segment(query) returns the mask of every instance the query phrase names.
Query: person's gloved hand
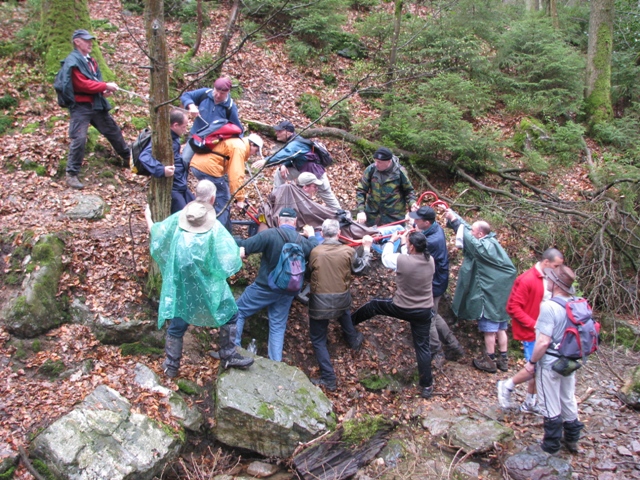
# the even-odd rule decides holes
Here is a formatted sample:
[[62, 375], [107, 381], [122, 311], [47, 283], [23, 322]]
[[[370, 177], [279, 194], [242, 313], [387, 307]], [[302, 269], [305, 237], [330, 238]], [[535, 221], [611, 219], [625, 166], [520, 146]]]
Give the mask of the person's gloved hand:
[[357, 223], [364, 224], [366, 223], [367, 217], [365, 212], [359, 212], [356, 217]]
[[265, 165], [266, 161], [265, 159], [260, 159], [262, 160], [258, 160], [252, 163], [251, 166], [254, 169], [258, 169], [262, 168]]

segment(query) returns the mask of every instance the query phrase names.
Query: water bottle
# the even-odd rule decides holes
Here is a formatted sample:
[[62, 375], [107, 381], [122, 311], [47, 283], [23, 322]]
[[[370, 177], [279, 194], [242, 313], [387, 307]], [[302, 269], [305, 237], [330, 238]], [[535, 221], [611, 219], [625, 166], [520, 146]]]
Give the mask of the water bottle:
[[256, 354], [257, 352], [257, 348], [256, 341], [257, 340], [253, 339], [252, 340], [247, 348], [247, 351], [253, 354]]

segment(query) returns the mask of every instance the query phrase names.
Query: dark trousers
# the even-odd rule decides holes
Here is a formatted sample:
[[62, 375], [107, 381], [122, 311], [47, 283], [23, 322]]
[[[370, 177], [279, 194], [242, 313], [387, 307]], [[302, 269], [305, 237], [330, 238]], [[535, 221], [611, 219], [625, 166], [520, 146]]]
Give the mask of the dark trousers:
[[[186, 332], [189, 326], [189, 324], [180, 317], [176, 317], [172, 319], [171, 318], [169, 326], [167, 330], [167, 334], [177, 338], [182, 338]], [[238, 314], [237, 316], [237, 312], [225, 325], [236, 325]]]
[[199, 180], [210, 180], [216, 187], [216, 196], [214, 204], [214, 208], [217, 214], [218, 221], [232, 234], [232, 226], [230, 216], [230, 208], [228, 207], [223, 210], [224, 206], [229, 202], [230, 197], [230, 193], [228, 181], [226, 177], [214, 177], [202, 172], [191, 166], [191, 173]]
[[[327, 336], [329, 323], [329, 319], [318, 320], [310, 319], [309, 326], [311, 340], [316, 358], [319, 365], [321, 379], [331, 383], [336, 381], [336, 375], [331, 363], [329, 353], [327, 347]], [[354, 328], [349, 311], [346, 311], [337, 318], [341, 326], [344, 337], [352, 348], [357, 345], [357, 332]]]
[[183, 192], [172, 190], [171, 195], [172, 198], [171, 203], [171, 214], [175, 213], [181, 210], [189, 203], [195, 199], [194, 195], [187, 189]]
[[129, 159], [129, 147], [123, 138], [121, 130], [109, 113], [103, 110], [98, 111], [93, 109], [92, 103], [78, 103], [70, 108], [70, 115], [69, 136], [71, 141], [66, 170], [67, 175], [76, 176], [79, 174], [82, 164], [84, 156], [88, 129], [90, 125], [94, 126], [111, 144], [119, 156], [128, 161]]
[[431, 355], [429, 343], [430, 337], [430, 327], [433, 310], [429, 308], [409, 309], [396, 306], [391, 299], [373, 299], [368, 302], [352, 313], [352, 321], [355, 326], [377, 315], [383, 315], [404, 320], [410, 323], [420, 379], [419, 383], [421, 387], [427, 387], [431, 386], [433, 382], [431, 368]]

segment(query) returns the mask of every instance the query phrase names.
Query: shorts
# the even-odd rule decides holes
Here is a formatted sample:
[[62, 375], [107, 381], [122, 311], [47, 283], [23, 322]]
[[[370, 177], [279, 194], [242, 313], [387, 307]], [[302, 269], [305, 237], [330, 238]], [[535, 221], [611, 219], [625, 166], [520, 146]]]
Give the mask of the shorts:
[[494, 333], [500, 330], [506, 330], [508, 326], [507, 321], [501, 322], [494, 322], [487, 319], [482, 316], [478, 321], [478, 327], [480, 332], [487, 333]]
[[534, 349], [535, 341], [523, 341], [521, 342], [524, 348], [524, 356], [526, 361], [530, 361], [532, 354]]

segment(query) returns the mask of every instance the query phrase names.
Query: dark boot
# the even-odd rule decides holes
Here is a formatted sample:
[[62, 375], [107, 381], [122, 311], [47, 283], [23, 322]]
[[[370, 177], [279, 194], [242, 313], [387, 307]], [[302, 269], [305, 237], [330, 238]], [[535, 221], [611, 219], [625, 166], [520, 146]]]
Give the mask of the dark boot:
[[66, 179], [66, 184], [70, 187], [74, 189], [83, 189], [84, 185], [81, 183], [76, 175], [71, 175], [67, 174]]
[[563, 430], [563, 423], [560, 416], [557, 416], [553, 418], [544, 417], [544, 434], [541, 446], [542, 450], [550, 454], [556, 454], [560, 449]]
[[578, 447], [577, 443], [580, 437], [580, 431], [584, 428], [584, 424], [577, 419], [570, 422], [563, 422], [563, 426], [564, 436], [562, 442], [567, 449], [572, 453], [578, 453]]
[[222, 367], [226, 369], [231, 368], [247, 369], [254, 363], [254, 359], [251, 357], [244, 357], [238, 353], [234, 340], [236, 337], [237, 332], [236, 323], [231, 324], [226, 324], [219, 328], [219, 344], [220, 348], [219, 353]]
[[491, 359], [488, 354], [484, 352], [482, 357], [478, 359], [473, 359], [473, 366], [478, 369], [490, 373], [497, 373], [497, 368], [496, 361]]
[[503, 357], [501, 354], [497, 354], [496, 357], [496, 364], [497, 368], [504, 372], [508, 371], [508, 361], [507, 357]]
[[444, 355], [446, 360], [453, 361], [458, 361], [463, 358], [465, 353], [463, 347], [458, 343], [452, 345], [444, 345]]
[[167, 334], [165, 341], [165, 351], [166, 357], [162, 365], [165, 375], [172, 378], [177, 376], [183, 349], [183, 338], [175, 337]]

